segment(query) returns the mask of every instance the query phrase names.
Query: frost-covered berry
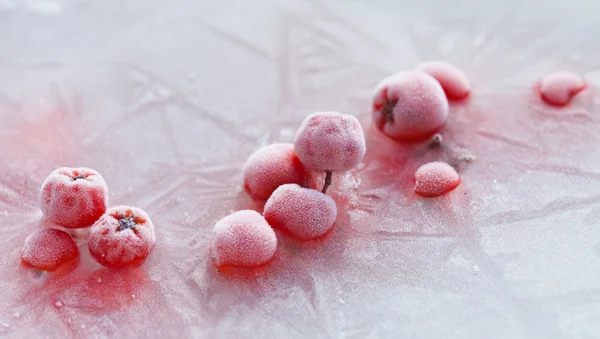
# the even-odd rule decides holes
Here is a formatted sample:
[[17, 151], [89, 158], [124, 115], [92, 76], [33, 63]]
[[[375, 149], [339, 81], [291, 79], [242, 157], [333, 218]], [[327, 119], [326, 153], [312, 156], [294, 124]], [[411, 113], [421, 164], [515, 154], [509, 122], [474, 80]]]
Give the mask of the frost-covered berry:
[[295, 153], [293, 144], [289, 143], [278, 143], [269, 145], [261, 148], [254, 152], [247, 160], [243, 168], [244, 184], [246, 190], [254, 200], [267, 200], [274, 190], [281, 185], [291, 183], [301, 184], [305, 176], [305, 168], [298, 158]]
[[375, 126], [386, 135], [397, 140], [408, 141], [420, 141], [429, 138], [445, 125], [448, 113], [448, 100], [439, 82], [430, 75], [420, 71], [407, 71], [396, 74], [385, 79], [375, 88], [372, 106], [372, 116]]
[[467, 76], [459, 69], [455, 66], [447, 62], [441, 61], [432, 61], [421, 64], [417, 69], [430, 75], [438, 81], [449, 99], [456, 100], [464, 99], [469, 95], [471, 88]]
[[318, 171], [346, 171], [354, 168], [361, 163], [366, 151], [364, 132], [359, 122], [354, 116], [337, 112], [317, 112], [309, 115], [303, 122], [294, 137], [294, 149], [298, 157], [307, 169]]
[[80, 254], [77, 246], [75, 242], [69, 234], [61, 230], [55, 229], [40, 229], [35, 231], [26, 238], [25, 243], [21, 257], [23, 263], [29, 266], [45, 271], [54, 271], [78, 259]]
[[287, 184], [279, 187], [271, 196], [265, 205], [263, 214], [265, 218], [271, 226], [283, 229], [292, 235], [302, 240], [309, 240], [319, 238], [328, 232], [332, 227], [335, 221], [337, 213], [337, 208], [335, 202], [331, 197], [316, 190], [305, 188], [295, 184]]
[[228, 266], [253, 267], [262, 265], [270, 261], [274, 256], [277, 246], [277, 239], [274, 231], [261, 214], [252, 210], [242, 210], [233, 213], [223, 218], [216, 223], [213, 230], [212, 252], [218, 266]]
[[560, 71], [548, 75], [541, 80], [539, 87], [541, 98], [550, 105], [559, 106], [564, 106], [570, 103], [574, 96], [586, 88], [586, 83], [583, 78], [576, 74], [566, 71]]
[[156, 241], [154, 225], [146, 212], [139, 208], [126, 206], [111, 207], [91, 228], [88, 241], [88, 246], [93, 258], [102, 265], [108, 267], [133, 267], [141, 265], [146, 259]]
[[454, 168], [448, 164], [443, 162], [431, 162], [423, 165], [418, 168], [415, 173], [415, 185], [414, 189], [416, 193], [424, 197], [438, 197], [452, 190], [458, 186], [460, 182], [460, 179], [458, 174]]
[[48, 220], [58, 225], [68, 228], [83, 228], [92, 225], [106, 211], [108, 200], [108, 189], [105, 181], [101, 175], [95, 170], [83, 167], [79, 168], [72, 168], [64, 167], [55, 170], [49, 175], [42, 185], [39, 197], [41, 210]]

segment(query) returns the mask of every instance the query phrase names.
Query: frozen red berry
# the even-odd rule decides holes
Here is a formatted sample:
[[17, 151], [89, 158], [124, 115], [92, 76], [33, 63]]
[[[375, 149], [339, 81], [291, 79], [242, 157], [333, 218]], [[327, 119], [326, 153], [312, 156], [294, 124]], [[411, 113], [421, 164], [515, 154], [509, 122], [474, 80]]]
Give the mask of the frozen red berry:
[[40, 229], [35, 231], [26, 238], [24, 248], [21, 257], [23, 263], [34, 268], [45, 271], [54, 271], [78, 259], [80, 254], [77, 246], [75, 242], [69, 234], [61, 230], [55, 229]]
[[319, 238], [328, 232], [332, 227], [335, 221], [337, 213], [337, 208], [335, 202], [331, 197], [316, 190], [305, 188], [295, 184], [287, 184], [281, 186], [274, 192], [265, 205], [263, 213], [269, 224], [275, 227], [283, 229], [292, 235], [302, 240], [309, 240]]
[[91, 226], [106, 211], [108, 200], [108, 189], [105, 181], [101, 175], [95, 170], [83, 167], [79, 168], [72, 168], [64, 167], [55, 170], [49, 175], [42, 185], [39, 198], [40, 202], [41, 210], [48, 220], [58, 225], [68, 228], [81, 228]]
[[213, 235], [212, 250], [217, 266], [229, 266], [252, 267], [263, 265], [270, 261], [274, 256], [277, 246], [277, 239], [275, 233], [262, 215], [256, 211], [250, 210], [242, 210], [233, 213], [223, 218], [216, 223], [213, 230]]
[[432, 61], [421, 64], [417, 69], [430, 75], [438, 81], [449, 99], [458, 100], [466, 98], [469, 94], [471, 90], [468, 78], [462, 71], [455, 66], [447, 62], [439, 61]]
[[551, 105], [558, 106], [564, 106], [570, 103], [573, 97], [586, 88], [586, 83], [583, 78], [576, 74], [566, 71], [560, 71], [548, 75], [542, 79], [539, 85], [539, 89], [542, 99]]
[[88, 247], [93, 258], [102, 265], [108, 267], [133, 267], [141, 265], [146, 259], [154, 245], [156, 240], [154, 226], [146, 212], [139, 208], [126, 206], [118, 206], [108, 209], [104, 215], [91, 227], [88, 240]]
[[452, 190], [458, 186], [460, 182], [460, 179], [458, 174], [454, 168], [448, 164], [443, 162], [431, 162], [423, 165], [418, 168], [415, 173], [415, 185], [414, 189], [416, 193], [424, 197], [438, 197]]
[[445, 125], [448, 113], [448, 101], [439, 82], [431, 76], [421, 71], [406, 71], [386, 78], [376, 87], [373, 98], [372, 117], [376, 127], [386, 135], [397, 140], [408, 141], [420, 141], [429, 138]]
[[274, 190], [281, 185], [289, 183], [295, 183], [300, 184], [304, 181], [305, 171], [304, 166], [295, 154], [293, 144], [287, 143], [281, 143], [277, 144], [272, 144], [261, 148], [254, 152], [247, 160], [243, 168], [244, 182], [245, 189], [254, 199], [261, 200], [267, 200]]
[[346, 171], [356, 167], [361, 163], [366, 151], [364, 132], [359, 122], [354, 116], [337, 112], [317, 112], [309, 115], [303, 122], [294, 137], [294, 148], [298, 157], [307, 169], [322, 171]]

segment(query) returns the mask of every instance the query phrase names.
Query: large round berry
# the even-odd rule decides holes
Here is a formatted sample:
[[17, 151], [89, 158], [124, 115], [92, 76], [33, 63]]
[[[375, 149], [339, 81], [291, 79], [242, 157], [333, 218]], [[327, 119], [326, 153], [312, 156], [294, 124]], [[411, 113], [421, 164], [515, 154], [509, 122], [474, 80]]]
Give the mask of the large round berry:
[[24, 247], [21, 258], [25, 264], [43, 271], [54, 271], [78, 259], [80, 254], [77, 246], [75, 242], [69, 234], [61, 230], [55, 229], [40, 229], [35, 231], [26, 238]]
[[375, 124], [378, 129], [391, 138], [406, 141], [421, 141], [430, 137], [445, 124], [448, 113], [448, 100], [439, 82], [430, 75], [420, 71], [406, 71], [386, 78], [376, 87], [373, 99], [372, 116]]
[[72, 168], [64, 167], [55, 170], [49, 175], [42, 185], [39, 198], [41, 210], [48, 220], [58, 225], [68, 228], [81, 228], [90, 226], [106, 211], [108, 200], [108, 189], [105, 181], [101, 175], [95, 170], [83, 167], [79, 168]]
[[212, 252], [218, 266], [230, 266], [253, 267], [263, 265], [272, 259], [275, 253], [277, 245], [277, 239], [273, 230], [261, 214], [252, 210], [242, 210], [233, 213], [223, 218], [216, 223], [213, 230], [214, 237], [212, 244]]
[[414, 189], [416, 193], [424, 197], [438, 197], [452, 190], [458, 186], [460, 182], [460, 179], [458, 174], [454, 168], [448, 164], [443, 162], [430, 162], [419, 167], [415, 173], [415, 185]]
[[316, 190], [301, 187], [295, 184], [289, 184], [281, 186], [274, 192], [265, 205], [263, 214], [271, 226], [283, 229], [292, 235], [302, 240], [308, 240], [315, 239], [324, 235], [330, 230], [334, 223], [337, 213], [337, 208], [335, 202], [331, 197]]
[[364, 133], [359, 121], [353, 116], [336, 112], [317, 112], [309, 115], [303, 122], [295, 135], [294, 142], [294, 149], [301, 162], [310, 170], [329, 171], [344, 171], [349, 170], [359, 165], [365, 155], [366, 147]]
[[144, 262], [156, 242], [154, 226], [146, 212], [139, 208], [126, 206], [118, 206], [109, 209], [90, 229], [88, 245], [90, 251], [94, 259], [103, 266], [110, 267], [115, 267], [138, 266]]
[[582, 77], [574, 73], [566, 71], [559, 71], [548, 75], [541, 80], [539, 88], [542, 99], [548, 104], [556, 106], [564, 106], [570, 103], [573, 97], [586, 88], [586, 83]]
[[430, 75], [438, 81], [449, 99], [458, 100], [465, 98], [469, 95], [471, 88], [467, 76], [459, 69], [455, 66], [447, 62], [439, 61], [432, 61], [421, 64], [418, 69]]
[[245, 189], [254, 199], [261, 200], [267, 200], [274, 190], [281, 185], [289, 183], [295, 183], [300, 184], [304, 181], [305, 171], [304, 166], [295, 154], [293, 144], [287, 143], [282, 143], [278, 144], [272, 144], [261, 148], [254, 152], [247, 160], [244, 166], [243, 172]]

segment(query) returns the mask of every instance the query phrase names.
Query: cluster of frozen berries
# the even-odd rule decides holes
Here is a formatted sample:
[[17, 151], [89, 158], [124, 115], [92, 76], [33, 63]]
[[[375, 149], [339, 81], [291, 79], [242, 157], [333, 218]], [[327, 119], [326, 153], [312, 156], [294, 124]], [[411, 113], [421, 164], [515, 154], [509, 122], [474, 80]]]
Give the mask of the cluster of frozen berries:
[[[108, 267], [125, 267], [142, 265], [155, 243], [154, 226], [147, 213], [137, 207], [119, 206], [108, 208], [108, 188], [104, 179], [97, 171], [87, 168], [70, 168], [64, 167], [53, 171], [43, 183], [39, 197], [40, 207], [46, 219], [53, 224], [64, 229], [74, 229], [89, 228], [88, 247], [93, 258], [102, 265]], [[24, 264], [43, 271], [55, 271], [64, 267], [77, 263], [80, 255], [78, 247], [70, 234], [58, 228], [40, 228], [27, 237], [21, 258]]]
[[[244, 166], [244, 187], [253, 199], [266, 201], [262, 215], [252, 210], [238, 211], [218, 221], [214, 228], [212, 250], [218, 266], [259, 266], [269, 261], [274, 255], [277, 245], [277, 239], [272, 227], [280, 229], [294, 237], [303, 240], [315, 239], [324, 235], [333, 227], [337, 214], [337, 207], [335, 202], [326, 192], [332, 180], [333, 173], [351, 170], [360, 164], [366, 152], [364, 132], [358, 120], [353, 116], [336, 112], [320, 112], [309, 115], [302, 123], [295, 136], [293, 144], [272, 144], [258, 150], [249, 157]], [[312, 189], [310, 179], [316, 173], [322, 173], [325, 177], [325, 183], [321, 190]]]

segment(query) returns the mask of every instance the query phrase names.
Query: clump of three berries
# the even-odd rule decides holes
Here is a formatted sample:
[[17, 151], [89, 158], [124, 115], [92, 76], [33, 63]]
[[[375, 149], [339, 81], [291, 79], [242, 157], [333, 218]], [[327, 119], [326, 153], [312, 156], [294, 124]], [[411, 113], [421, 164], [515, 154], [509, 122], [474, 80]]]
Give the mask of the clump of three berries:
[[[39, 199], [41, 210], [47, 220], [56, 225], [68, 229], [89, 228], [88, 247], [93, 258], [103, 266], [112, 267], [139, 266], [144, 262], [155, 242], [154, 226], [146, 212], [138, 208], [126, 206], [119, 206], [108, 208], [108, 188], [104, 179], [97, 171], [87, 168], [71, 168], [63, 167], [52, 172], [42, 184]], [[44, 271], [54, 271], [70, 264], [79, 259], [79, 249], [69, 233], [55, 228], [43, 228], [33, 232], [26, 240], [21, 259], [24, 264]]]

